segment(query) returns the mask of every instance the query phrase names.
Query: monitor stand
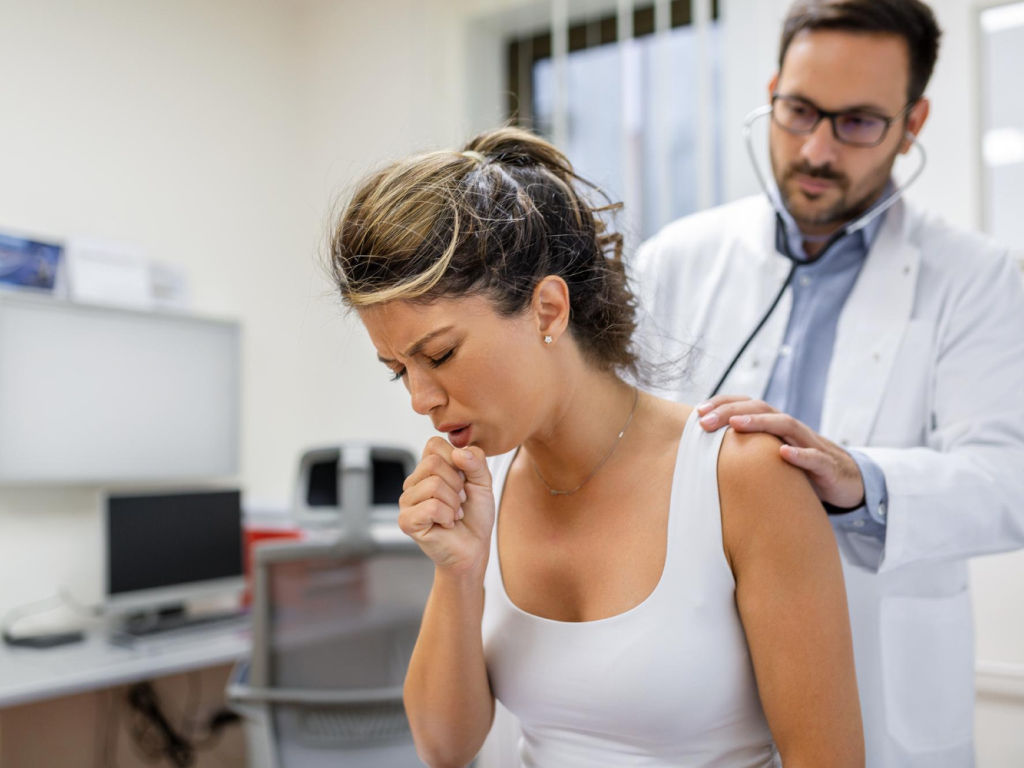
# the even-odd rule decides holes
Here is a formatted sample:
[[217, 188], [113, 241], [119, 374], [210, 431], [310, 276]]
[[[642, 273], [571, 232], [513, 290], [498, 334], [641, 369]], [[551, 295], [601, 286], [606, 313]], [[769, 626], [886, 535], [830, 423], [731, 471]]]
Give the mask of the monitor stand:
[[126, 639], [139, 639], [148, 637], [161, 636], [179, 631], [206, 628], [213, 629], [218, 626], [235, 624], [242, 625], [247, 621], [247, 613], [237, 609], [225, 611], [194, 613], [189, 613], [184, 604], [177, 604], [147, 611], [129, 614], [117, 628], [117, 634]]

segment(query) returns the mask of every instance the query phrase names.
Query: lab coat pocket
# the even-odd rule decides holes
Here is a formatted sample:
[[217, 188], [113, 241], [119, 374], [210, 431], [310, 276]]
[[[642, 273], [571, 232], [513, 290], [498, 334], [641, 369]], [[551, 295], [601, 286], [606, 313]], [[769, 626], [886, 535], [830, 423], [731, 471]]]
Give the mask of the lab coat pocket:
[[891, 736], [911, 753], [945, 749], [970, 742], [972, 734], [974, 690], [973, 667], [973, 638], [969, 593], [965, 590], [948, 597], [889, 597], [883, 599], [881, 615], [881, 637], [882, 669], [888, 724]]

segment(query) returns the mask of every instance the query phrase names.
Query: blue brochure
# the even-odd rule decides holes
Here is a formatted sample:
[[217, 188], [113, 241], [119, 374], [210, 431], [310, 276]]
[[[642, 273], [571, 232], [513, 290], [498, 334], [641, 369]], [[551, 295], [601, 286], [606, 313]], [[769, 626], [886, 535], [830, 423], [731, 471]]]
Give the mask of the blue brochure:
[[60, 245], [0, 234], [0, 284], [34, 288], [49, 291], [53, 290], [62, 249]]

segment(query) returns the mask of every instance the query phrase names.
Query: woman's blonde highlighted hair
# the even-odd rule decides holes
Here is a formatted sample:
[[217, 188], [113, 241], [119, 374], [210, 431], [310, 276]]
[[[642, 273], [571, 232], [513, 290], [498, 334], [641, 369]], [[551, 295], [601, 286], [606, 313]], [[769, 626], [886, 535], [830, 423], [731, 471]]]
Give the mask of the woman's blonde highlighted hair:
[[629, 289], [621, 259], [622, 235], [608, 230], [601, 216], [619, 205], [591, 205], [580, 189], [598, 190], [577, 175], [566, 157], [549, 143], [521, 129], [507, 127], [476, 136], [460, 151], [440, 151], [418, 155], [389, 165], [362, 181], [340, 217], [331, 240], [330, 267], [345, 304], [356, 308], [398, 300], [428, 302], [441, 298], [482, 294], [488, 296], [501, 314], [513, 315], [529, 307], [535, 285], [547, 275], [558, 275], [568, 284], [570, 297], [570, 331], [585, 355], [601, 368], [637, 370], [630, 342], [635, 325], [635, 300]]

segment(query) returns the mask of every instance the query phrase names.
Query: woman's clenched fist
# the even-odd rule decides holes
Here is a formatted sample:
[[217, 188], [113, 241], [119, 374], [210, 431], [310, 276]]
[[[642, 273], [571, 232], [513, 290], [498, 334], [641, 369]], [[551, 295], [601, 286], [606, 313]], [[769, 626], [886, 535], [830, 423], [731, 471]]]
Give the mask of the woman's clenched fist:
[[457, 449], [440, 437], [433, 437], [426, 443], [420, 463], [405, 482], [399, 504], [400, 508], [399, 523], [401, 530], [415, 540], [436, 566], [457, 571], [482, 571], [486, 566], [495, 511], [490, 475], [483, 451], [475, 446]]

